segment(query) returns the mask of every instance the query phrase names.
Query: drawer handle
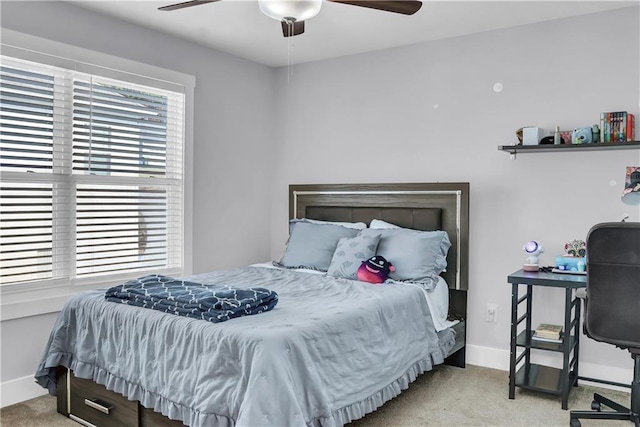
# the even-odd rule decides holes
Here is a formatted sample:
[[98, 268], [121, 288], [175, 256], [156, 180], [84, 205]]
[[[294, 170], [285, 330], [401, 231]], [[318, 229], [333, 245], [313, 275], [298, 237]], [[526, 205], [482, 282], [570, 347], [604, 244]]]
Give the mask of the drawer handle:
[[85, 405], [86, 405], [103, 413], [108, 415], [113, 407], [112, 405], [106, 404], [106, 405], [102, 402], [96, 399], [85, 399], [84, 401]]

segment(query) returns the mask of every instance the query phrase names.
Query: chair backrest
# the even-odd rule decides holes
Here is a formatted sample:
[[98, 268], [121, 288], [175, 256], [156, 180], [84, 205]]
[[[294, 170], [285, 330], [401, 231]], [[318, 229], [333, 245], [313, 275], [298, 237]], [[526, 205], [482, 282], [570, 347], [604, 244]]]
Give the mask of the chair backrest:
[[590, 229], [587, 238], [587, 297], [585, 321], [585, 329], [588, 336], [596, 340], [613, 344], [622, 348], [640, 349], [640, 223], [634, 222], [599, 223]]

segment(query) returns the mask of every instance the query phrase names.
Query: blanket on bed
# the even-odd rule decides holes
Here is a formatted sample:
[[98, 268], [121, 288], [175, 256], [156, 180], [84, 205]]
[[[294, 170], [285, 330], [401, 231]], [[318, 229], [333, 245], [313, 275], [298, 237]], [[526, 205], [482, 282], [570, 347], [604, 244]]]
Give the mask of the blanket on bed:
[[224, 321], [237, 317], [265, 312], [274, 308], [278, 301], [277, 293], [264, 288], [253, 287], [245, 288], [237, 288], [226, 285], [196, 283], [161, 275], [148, 275], [108, 289], [105, 294], [106, 300], [113, 302], [133, 305], [197, 319], [201, 319], [216, 323]]
[[70, 298], [56, 321], [35, 375], [37, 382], [55, 395], [57, 387], [55, 373], [57, 366], [69, 367], [77, 378], [87, 378], [169, 417], [192, 427], [338, 427], [362, 417], [396, 396], [423, 372], [442, 362], [455, 342], [455, 334], [451, 328], [436, 334], [429, 308], [421, 288], [402, 284], [375, 286], [361, 282], [281, 269], [245, 267], [240, 269], [208, 273], [185, 279], [204, 284], [240, 284], [274, 290], [280, 297], [276, 309], [256, 316], [243, 316], [228, 322], [213, 323], [105, 301], [104, 289], [82, 292]]

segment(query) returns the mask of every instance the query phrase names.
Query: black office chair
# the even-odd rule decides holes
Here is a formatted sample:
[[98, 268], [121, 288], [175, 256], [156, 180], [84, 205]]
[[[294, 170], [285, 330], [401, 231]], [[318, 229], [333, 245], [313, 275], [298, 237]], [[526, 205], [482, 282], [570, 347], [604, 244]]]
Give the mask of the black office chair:
[[[580, 427], [580, 419], [617, 420], [628, 420], [634, 422], [636, 427], [640, 427], [640, 223], [631, 222], [600, 223], [591, 228], [587, 237], [587, 286], [586, 290], [584, 330], [587, 336], [595, 340], [612, 344], [629, 351], [634, 361], [634, 375], [631, 387], [631, 404], [630, 409], [596, 393], [591, 406], [592, 411], [570, 411], [570, 427]], [[602, 410], [603, 405], [613, 410]]]

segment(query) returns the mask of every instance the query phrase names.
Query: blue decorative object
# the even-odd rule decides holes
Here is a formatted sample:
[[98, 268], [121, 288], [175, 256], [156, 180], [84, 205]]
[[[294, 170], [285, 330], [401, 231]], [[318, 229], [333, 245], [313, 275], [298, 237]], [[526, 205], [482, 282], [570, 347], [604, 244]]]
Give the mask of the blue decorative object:
[[577, 128], [573, 130], [572, 135], [572, 144], [587, 144], [593, 142], [593, 135], [591, 127], [584, 127], [582, 128]]
[[555, 262], [557, 269], [563, 271], [585, 271], [586, 261], [586, 257], [561, 256], [557, 256]]
[[564, 244], [564, 255], [556, 257], [555, 263], [556, 269], [562, 272], [584, 272], [586, 268], [586, 244], [584, 240], [576, 239]]

